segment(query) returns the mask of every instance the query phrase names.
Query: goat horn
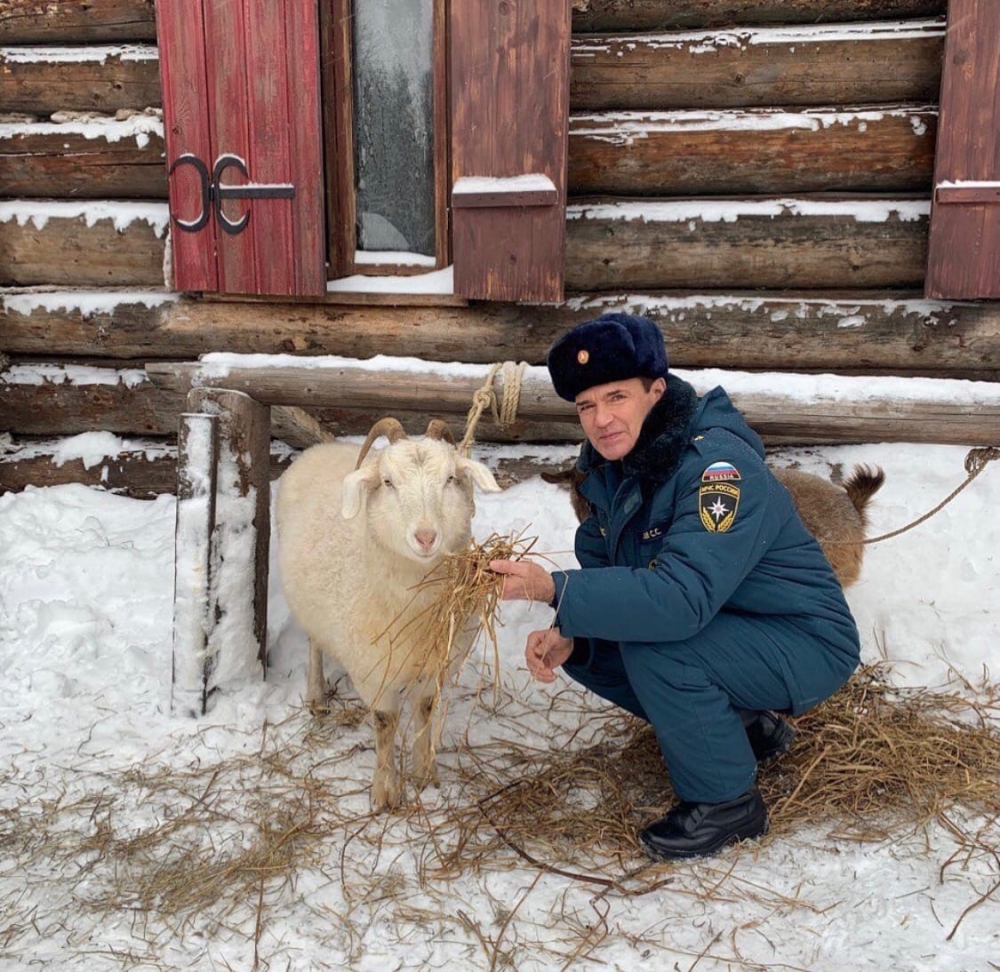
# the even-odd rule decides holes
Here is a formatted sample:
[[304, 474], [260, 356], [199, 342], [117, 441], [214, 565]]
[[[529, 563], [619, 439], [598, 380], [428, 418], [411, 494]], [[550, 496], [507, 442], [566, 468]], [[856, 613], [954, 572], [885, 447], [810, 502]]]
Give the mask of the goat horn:
[[455, 439], [449, 427], [446, 422], [440, 419], [432, 419], [429, 423], [425, 434], [429, 438], [445, 441], [452, 445], [455, 445]]
[[362, 447], [355, 468], [360, 468], [372, 445], [380, 436], [385, 435], [391, 443], [407, 437], [405, 432], [399, 421], [392, 417], [384, 417], [375, 423], [370, 430]]

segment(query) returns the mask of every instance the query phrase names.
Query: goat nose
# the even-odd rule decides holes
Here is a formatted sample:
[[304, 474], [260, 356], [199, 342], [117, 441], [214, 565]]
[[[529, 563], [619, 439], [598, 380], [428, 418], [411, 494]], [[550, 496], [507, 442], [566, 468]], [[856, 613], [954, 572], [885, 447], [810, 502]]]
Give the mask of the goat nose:
[[436, 531], [432, 529], [421, 529], [416, 531], [415, 538], [422, 549], [426, 551], [431, 549], [435, 544], [437, 537]]

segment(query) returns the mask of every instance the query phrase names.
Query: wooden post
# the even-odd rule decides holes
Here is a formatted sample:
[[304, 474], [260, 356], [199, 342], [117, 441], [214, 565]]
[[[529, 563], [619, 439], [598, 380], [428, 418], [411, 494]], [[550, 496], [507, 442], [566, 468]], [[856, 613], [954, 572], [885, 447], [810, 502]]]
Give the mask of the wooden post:
[[218, 464], [218, 417], [204, 414], [183, 414], [180, 419], [178, 443], [177, 490], [171, 710], [176, 715], [198, 716], [207, 711], [215, 657], [209, 652], [209, 641], [213, 579], [212, 539], [216, 520], [216, 479]]
[[217, 689], [258, 676], [266, 669], [266, 654], [270, 487], [269, 467], [270, 409], [242, 392], [199, 387], [188, 393], [188, 414], [182, 417], [178, 475], [178, 524], [176, 542], [173, 711], [193, 715], [206, 714]]

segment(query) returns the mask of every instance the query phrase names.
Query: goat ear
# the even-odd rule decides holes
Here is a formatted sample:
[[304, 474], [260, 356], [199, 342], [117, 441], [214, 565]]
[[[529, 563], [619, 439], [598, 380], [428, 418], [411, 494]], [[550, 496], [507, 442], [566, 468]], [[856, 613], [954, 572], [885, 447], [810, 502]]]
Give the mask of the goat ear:
[[460, 473], [467, 475], [485, 492], [500, 492], [501, 488], [496, 481], [491, 471], [483, 463], [460, 456], [457, 461], [457, 467]]
[[360, 513], [377, 474], [377, 465], [367, 465], [348, 474], [342, 482], [342, 516], [346, 519], [352, 519]]

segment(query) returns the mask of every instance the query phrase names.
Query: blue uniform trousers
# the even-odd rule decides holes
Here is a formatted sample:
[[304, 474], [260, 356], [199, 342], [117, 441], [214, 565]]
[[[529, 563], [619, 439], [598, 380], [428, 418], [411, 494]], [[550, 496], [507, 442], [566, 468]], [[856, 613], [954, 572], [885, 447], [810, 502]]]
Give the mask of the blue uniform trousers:
[[829, 696], [847, 680], [855, 665], [850, 659], [843, 659], [781, 619], [722, 612], [691, 639], [661, 643], [597, 642], [589, 664], [574, 664], [572, 659], [562, 666], [566, 673], [592, 691], [649, 722], [655, 731], [677, 797], [690, 802], [721, 802], [737, 798], [752, 786], [757, 765], [744, 728], [744, 714], [767, 709], [783, 712], [801, 712]]

